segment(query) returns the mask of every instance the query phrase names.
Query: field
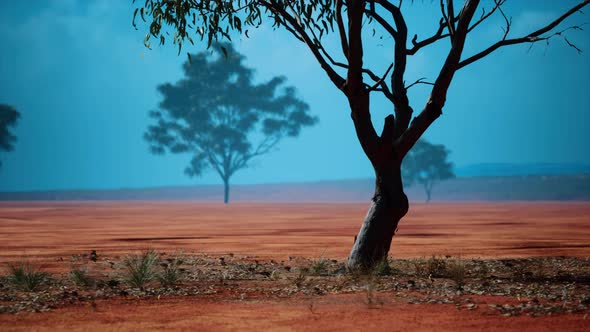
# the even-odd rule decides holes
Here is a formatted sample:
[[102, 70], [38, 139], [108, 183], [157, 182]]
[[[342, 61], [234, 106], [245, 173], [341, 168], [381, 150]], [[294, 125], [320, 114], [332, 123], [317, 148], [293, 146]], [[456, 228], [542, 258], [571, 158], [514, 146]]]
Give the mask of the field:
[[[0, 330], [147, 330], [167, 327], [189, 330], [453, 330], [532, 331], [561, 329], [570, 331], [585, 330], [590, 326], [590, 226], [590, 203], [543, 202], [414, 204], [400, 225], [391, 250], [391, 270], [370, 276], [349, 275], [343, 270], [343, 265], [368, 204], [286, 204], [238, 203], [229, 205], [181, 202], [6, 202], [0, 204], [0, 258], [2, 274], [6, 274], [8, 264], [25, 260], [40, 266], [55, 279], [37, 293], [18, 292], [2, 283], [0, 303]], [[181, 251], [187, 276], [180, 286], [164, 289], [153, 283], [141, 289], [132, 289], [119, 282], [122, 269], [119, 263], [125, 256], [151, 248], [165, 259], [171, 259]], [[84, 288], [68, 284], [65, 280], [74, 265], [86, 269], [97, 282], [95, 286]], [[459, 281], [457, 266], [465, 270]], [[89, 259], [93, 249], [97, 254], [96, 261]]]

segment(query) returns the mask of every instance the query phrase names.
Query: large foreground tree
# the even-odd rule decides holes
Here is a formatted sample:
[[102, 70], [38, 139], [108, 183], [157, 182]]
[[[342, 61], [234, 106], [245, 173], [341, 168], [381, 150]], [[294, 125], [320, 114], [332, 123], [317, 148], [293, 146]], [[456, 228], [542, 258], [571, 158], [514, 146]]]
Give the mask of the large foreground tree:
[[230, 44], [220, 44], [213, 47], [214, 52], [203, 52], [191, 56], [191, 61], [184, 64], [183, 68], [185, 77], [175, 84], [166, 83], [157, 87], [163, 98], [158, 109], [149, 113], [156, 123], [148, 127], [145, 138], [149, 143], [153, 153], [160, 154], [166, 151], [173, 153], [188, 153], [193, 157], [184, 172], [190, 176], [199, 176], [208, 168], [213, 169], [222, 179], [224, 186], [224, 203], [229, 203], [229, 188], [230, 178], [238, 171], [249, 166], [252, 160], [271, 151], [284, 136], [294, 137], [298, 135], [302, 127], [313, 125], [317, 119], [309, 115], [309, 106], [295, 95], [295, 88], [285, 85], [285, 77], [275, 77], [265, 83], [257, 84], [253, 82], [253, 70], [244, 65], [244, 56], [235, 51]]
[[[0, 104], [0, 150], [6, 152], [11, 152], [14, 148], [14, 144], [17, 139], [15, 135], [11, 130], [16, 124], [20, 116], [19, 112], [13, 107], [5, 104]], [[0, 160], [0, 166], [3, 164]]]
[[[400, 220], [408, 211], [408, 199], [404, 193], [400, 169], [403, 158], [427, 129], [442, 113], [451, 82], [458, 71], [506, 46], [544, 42], [561, 37], [573, 48], [578, 49], [566, 36], [568, 30], [581, 28], [577, 26], [563, 27], [562, 22], [589, 4], [590, 0], [585, 0], [566, 10], [547, 25], [524, 35], [514, 36], [510, 34], [512, 21], [503, 10], [504, 0], [482, 1], [488, 5], [482, 5], [480, 0], [448, 0], [432, 1], [432, 5], [440, 7], [441, 21], [423, 23], [433, 25], [433, 34], [425, 38], [410, 34], [402, 9], [402, 1], [372, 0], [242, 0], [233, 1], [217, 0], [140, 0], [134, 15], [145, 19], [149, 30], [143, 43], [150, 48], [152, 38], [163, 44], [170, 35], [179, 49], [187, 42], [193, 43], [193, 37], [197, 37], [208, 44], [217, 39], [231, 38], [237, 32], [247, 35], [250, 29], [265, 23], [279, 29], [286, 29], [293, 37], [293, 41], [304, 43], [336, 88], [347, 98], [357, 137], [364, 152], [373, 166], [376, 178], [375, 191], [371, 205], [354, 243], [348, 259], [349, 269], [369, 268], [387, 257], [395, 230]], [[449, 45], [438, 75], [432, 84], [432, 88], [422, 110], [414, 118], [407, 91], [413, 84], [406, 84], [404, 75], [408, 59], [434, 43], [443, 43]], [[363, 47], [375, 27], [393, 38], [391, 65], [383, 72], [376, 72], [375, 67], [364, 62]], [[503, 23], [504, 32], [499, 40], [472, 54], [463, 54], [468, 35], [486, 22], [498, 22], [491, 17], [499, 17]], [[372, 124], [369, 99], [372, 93], [382, 93], [392, 104], [391, 114], [386, 117], [380, 135]], [[326, 35], [334, 32], [338, 40], [339, 58], [324, 42]], [[168, 28], [174, 31], [168, 35]]]

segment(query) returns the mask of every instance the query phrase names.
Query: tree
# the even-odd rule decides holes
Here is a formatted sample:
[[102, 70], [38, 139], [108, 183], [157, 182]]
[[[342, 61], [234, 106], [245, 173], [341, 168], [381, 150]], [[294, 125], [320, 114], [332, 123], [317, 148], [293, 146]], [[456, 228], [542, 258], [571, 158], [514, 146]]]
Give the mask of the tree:
[[[387, 257], [395, 230], [400, 220], [407, 212], [409, 207], [401, 179], [401, 163], [408, 152], [434, 121], [442, 114], [448, 90], [455, 74], [461, 69], [492, 54], [503, 47], [519, 44], [532, 44], [561, 38], [574, 49], [579, 50], [565, 35], [572, 30], [581, 30], [580, 26], [561, 27], [562, 22], [589, 4], [590, 0], [581, 1], [547, 25], [525, 35], [512, 37], [510, 31], [512, 20], [505, 14], [503, 6], [507, 0], [493, 0], [486, 6], [480, 6], [480, 0], [464, 0], [460, 9], [456, 0], [442, 0], [432, 2], [441, 9], [441, 20], [433, 23], [435, 32], [425, 39], [410, 35], [402, 9], [402, 3], [407, 5], [408, 1], [369, 0], [313, 0], [305, 1], [283, 0], [248, 0], [226, 1], [188, 0], [149, 0], [141, 2], [135, 10], [133, 24], [137, 15], [147, 22], [149, 31], [144, 40], [146, 46], [151, 47], [150, 37], [165, 43], [168, 29], [173, 30], [173, 41], [180, 49], [186, 41], [193, 43], [192, 35], [210, 45], [212, 41], [232, 38], [231, 33], [243, 33], [247, 38], [249, 29], [257, 27], [267, 20], [274, 28], [286, 29], [293, 37], [293, 42], [303, 42], [332, 83], [348, 101], [357, 137], [364, 152], [374, 168], [376, 180], [375, 191], [370, 207], [356, 238], [348, 259], [349, 269], [369, 269]], [[431, 83], [421, 79], [407, 85], [404, 76], [408, 59], [434, 44], [442, 42], [449, 44], [437, 78]], [[389, 36], [393, 39], [391, 63], [386, 70], [379, 72], [364, 62], [363, 45], [372, 35], [373, 28]], [[502, 20], [504, 32], [500, 39], [478, 52], [464, 57], [463, 52], [468, 34], [479, 28], [495, 16]], [[391, 113], [385, 118], [383, 130], [378, 134], [371, 121], [370, 95], [379, 92], [391, 102]], [[423, 83], [432, 84], [431, 91], [422, 110], [414, 119], [407, 92], [410, 87]], [[325, 41], [329, 34], [335, 34], [340, 55], [338, 59]]]
[[454, 177], [451, 163], [447, 161], [449, 152], [444, 145], [440, 145], [432, 144], [421, 138], [408, 153], [405, 157], [402, 164], [402, 177], [405, 184], [409, 186], [415, 183], [423, 185], [427, 197], [426, 202], [431, 201], [431, 194], [434, 184], [438, 181], [449, 179]]
[[152, 153], [161, 154], [167, 151], [174, 153], [189, 153], [193, 156], [185, 172], [188, 176], [200, 176], [207, 168], [211, 168], [222, 178], [224, 185], [224, 204], [229, 202], [229, 180], [238, 170], [248, 167], [253, 159], [271, 151], [284, 136], [294, 137], [298, 135], [302, 127], [313, 125], [318, 120], [308, 114], [309, 105], [297, 98], [293, 87], [285, 86], [285, 77], [274, 77], [270, 81], [260, 84], [253, 84], [253, 70], [244, 66], [244, 56], [236, 52], [230, 44], [220, 44], [213, 47], [213, 55], [207, 52], [191, 55], [191, 61], [184, 64], [184, 78], [175, 84], [164, 84], [157, 87], [163, 98], [159, 106], [160, 110], [151, 111], [150, 115], [157, 123], [148, 127], [145, 138], [150, 144]]
[[[16, 125], [18, 120], [20, 116], [19, 112], [11, 106], [3, 104], [0, 104], [0, 151], [11, 152], [14, 148], [14, 144], [17, 140], [16, 136], [12, 133], [10, 129]], [[0, 167], [2, 164], [0, 160]]]

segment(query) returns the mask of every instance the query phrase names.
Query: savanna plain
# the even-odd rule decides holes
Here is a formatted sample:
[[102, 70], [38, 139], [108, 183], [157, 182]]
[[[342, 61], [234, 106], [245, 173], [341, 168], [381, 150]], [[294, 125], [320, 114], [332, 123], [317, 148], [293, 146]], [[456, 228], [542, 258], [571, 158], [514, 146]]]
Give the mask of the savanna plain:
[[490, 331], [587, 331], [590, 327], [590, 206], [587, 202], [503, 202], [414, 204], [399, 226], [393, 241], [390, 257], [368, 273], [350, 273], [345, 268], [346, 258], [367, 208], [367, 203], [235, 203], [230, 205], [188, 202], [0, 202], [0, 331], [104, 330], [143, 331], [164, 329], [185, 330], [271, 330], [288, 331], [311, 330], [361, 330], [405, 331], [409, 330]]

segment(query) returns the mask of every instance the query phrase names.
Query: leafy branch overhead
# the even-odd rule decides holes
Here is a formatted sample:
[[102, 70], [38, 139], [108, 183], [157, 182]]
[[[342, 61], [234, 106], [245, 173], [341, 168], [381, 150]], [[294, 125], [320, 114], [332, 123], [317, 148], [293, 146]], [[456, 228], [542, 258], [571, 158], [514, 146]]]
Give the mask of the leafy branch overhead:
[[168, 151], [172, 153], [188, 153], [192, 155], [192, 159], [185, 173], [190, 176], [200, 176], [207, 168], [211, 168], [227, 183], [232, 175], [238, 170], [248, 167], [253, 158], [270, 152], [283, 137], [298, 135], [302, 127], [315, 124], [317, 119], [309, 114], [309, 106], [297, 97], [295, 89], [285, 85], [285, 77], [275, 77], [268, 81], [260, 84], [253, 84], [253, 70], [244, 66], [244, 57], [235, 51], [230, 44], [213, 44], [214, 54], [204, 52], [192, 56], [192, 64], [184, 63], [184, 78], [174, 84], [167, 83], [157, 87], [163, 97], [158, 110], [151, 111], [150, 115], [156, 123], [148, 128], [144, 138], [150, 143], [151, 151], [158, 154]]

